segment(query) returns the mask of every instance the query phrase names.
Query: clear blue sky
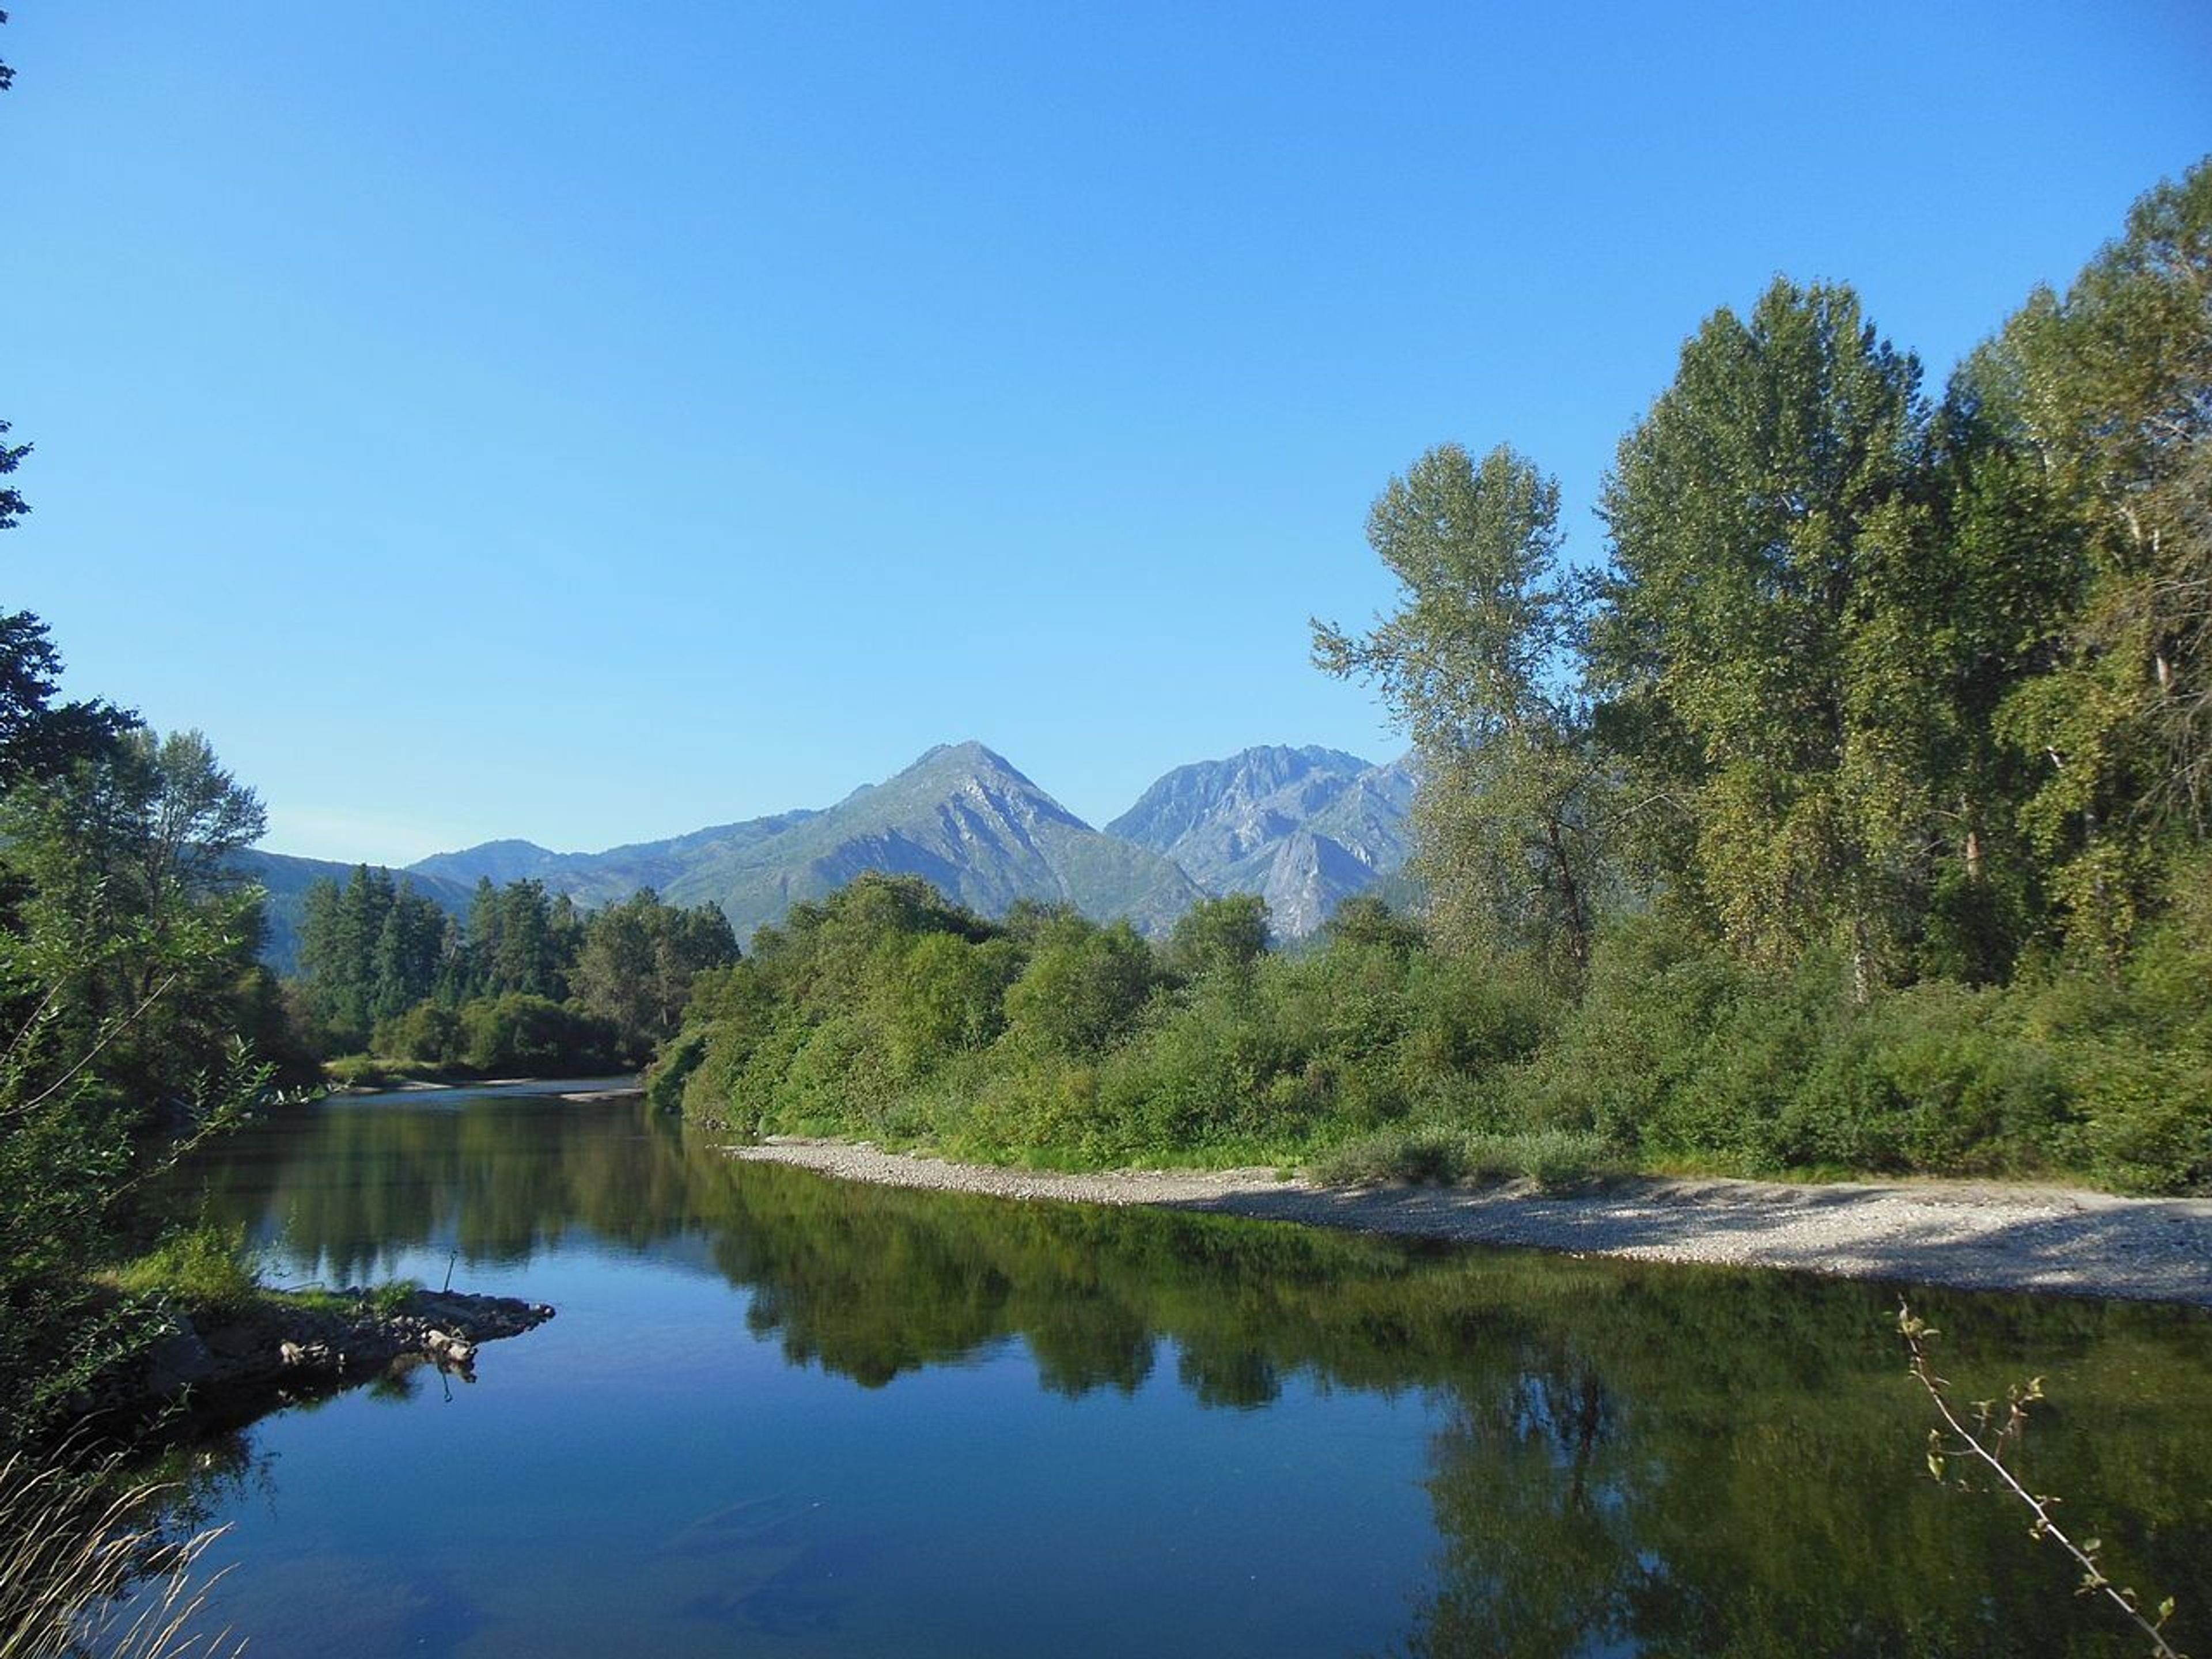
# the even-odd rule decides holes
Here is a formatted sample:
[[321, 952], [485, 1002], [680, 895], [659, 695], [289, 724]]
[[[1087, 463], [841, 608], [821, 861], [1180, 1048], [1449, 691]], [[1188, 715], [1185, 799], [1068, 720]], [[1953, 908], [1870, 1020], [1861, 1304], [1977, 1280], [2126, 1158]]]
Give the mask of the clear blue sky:
[[270, 806], [273, 850], [395, 861], [500, 835], [586, 849], [836, 799], [942, 740], [981, 738], [1094, 823], [1112, 817], [1166, 768], [1261, 742], [1323, 742], [1383, 758], [1402, 748], [1367, 693], [1310, 668], [1308, 617], [1361, 623], [1391, 597], [1361, 533], [1371, 496], [1429, 445], [1513, 443], [1561, 477], [1573, 550], [1602, 556], [1591, 505], [1617, 441], [1669, 379], [1680, 341], [1714, 307], [1745, 305], [1775, 273], [1854, 282], [1881, 329], [1942, 376], [2040, 281], [2065, 282], [2147, 188], [2212, 150], [2212, 6], [2187, 3], [1711, 6], [666, 3], [298, 4], [297, 0], [13, 0], [0, 51], [19, 75], [0, 106], [6, 210], [0, 413], [37, 451], [15, 477], [35, 513], [0, 542], [0, 602], [45, 616], [70, 665], [70, 690], [128, 703], [162, 728], [196, 725]]

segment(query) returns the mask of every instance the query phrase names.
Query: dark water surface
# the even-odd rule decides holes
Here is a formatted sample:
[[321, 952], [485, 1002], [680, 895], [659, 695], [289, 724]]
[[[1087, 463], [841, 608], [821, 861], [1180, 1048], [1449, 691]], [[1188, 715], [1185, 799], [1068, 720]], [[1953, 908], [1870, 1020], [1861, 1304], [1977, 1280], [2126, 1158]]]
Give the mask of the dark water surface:
[[[1923, 1463], [1929, 1413], [1902, 1368], [1892, 1290], [1757, 1274], [1418, 1246], [1224, 1218], [856, 1188], [718, 1155], [711, 1140], [641, 1108], [494, 1092], [334, 1101], [251, 1131], [203, 1165], [210, 1216], [248, 1225], [278, 1282], [337, 1285], [395, 1274], [456, 1286], [554, 1303], [552, 1324], [484, 1350], [472, 1385], [428, 1370], [271, 1417], [195, 1456], [204, 1516], [231, 1523], [214, 1608], [263, 1656], [452, 1655], [2050, 1655], [2140, 1653], [1999, 1497], [1937, 1487]], [[2212, 1321], [2180, 1310], [1928, 1291], [1913, 1301], [1943, 1329], [1943, 1365], [1969, 1398], [2039, 1372], [2049, 1393], [2025, 1450], [2033, 1486], [2066, 1496], [2065, 1518], [2105, 1539], [2114, 1577], [2184, 1598], [2179, 1645], [2212, 1648]]]

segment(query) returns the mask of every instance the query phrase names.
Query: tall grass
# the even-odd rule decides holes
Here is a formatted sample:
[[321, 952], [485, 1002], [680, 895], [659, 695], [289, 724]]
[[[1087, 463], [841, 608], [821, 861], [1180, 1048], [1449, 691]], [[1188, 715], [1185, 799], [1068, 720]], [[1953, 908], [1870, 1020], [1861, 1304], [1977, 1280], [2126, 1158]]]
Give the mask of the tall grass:
[[118, 1486], [112, 1462], [85, 1470], [18, 1451], [0, 1466], [0, 1659], [73, 1659], [89, 1654], [109, 1659], [183, 1659], [186, 1656], [239, 1653], [245, 1644], [195, 1630], [218, 1573], [203, 1580], [195, 1569], [223, 1528], [204, 1529], [179, 1541], [165, 1538], [153, 1521], [164, 1487], [153, 1482]]

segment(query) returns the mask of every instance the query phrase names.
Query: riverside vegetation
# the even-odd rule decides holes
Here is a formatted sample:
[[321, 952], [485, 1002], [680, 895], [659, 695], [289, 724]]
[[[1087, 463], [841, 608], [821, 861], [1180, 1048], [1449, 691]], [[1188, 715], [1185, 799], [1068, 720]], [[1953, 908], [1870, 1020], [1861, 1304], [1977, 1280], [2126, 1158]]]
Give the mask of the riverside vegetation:
[[[167, 1230], [143, 1200], [162, 1168], [305, 1085], [343, 1048], [435, 1068], [550, 1070], [657, 1056], [652, 1098], [740, 1128], [877, 1134], [1035, 1162], [1324, 1158], [1343, 1173], [1527, 1170], [1549, 1180], [1617, 1164], [2075, 1173], [2131, 1188], [2187, 1190], [2212, 1177], [2212, 167], [2152, 192], [2066, 294], [2037, 294], [1930, 404], [1913, 360], [1878, 340], [1849, 289], [1776, 284], [1746, 319], [1720, 312], [1686, 345], [1677, 380], [1624, 442], [1605, 501], [1609, 567], [1582, 574], [1564, 562], [1553, 483], [1511, 450], [1425, 455], [1377, 501], [1369, 536], [1407, 590], [1403, 607], [1364, 635], [1316, 626], [1321, 665], [1379, 684], [1420, 750], [1421, 920], [1350, 903], [1310, 950], [1272, 951], [1260, 902], [1231, 896], [1193, 908], [1163, 944], [1048, 906], [987, 920], [907, 879], [869, 876], [763, 930], [742, 958], [725, 921], [641, 894], [586, 916], [532, 882], [481, 887], [464, 928], [368, 870], [312, 897], [295, 986], [258, 964], [258, 898], [231, 860], [262, 833], [262, 808], [196, 732], [162, 734], [106, 702], [60, 699], [60, 655], [37, 616], [0, 617], [0, 1498], [11, 1540], [58, 1547], [59, 1601], [0, 1634], [12, 1650], [65, 1650], [111, 1573], [68, 1576], [137, 1522], [72, 1486], [59, 1508], [18, 1449], [47, 1444], [87, 1383], [140, 1351], [173, 1314], [259, 1295], [226, 1230]], [[11, 479], [27, 452], [0, 422], [0, 531], [28, 510]], [[1669, 1318], [1650, 1345], [1683, 1352]]]
[[[2035, 295], [1931, 403], [1845, 289], [1773, 285], [1746, 319], [1719, 312], [1684, 347], [1678, 377], [1623, 443], [1604, 500], [1608, 565], [1587, 572], [1565, 562], [1553, 483], [1510, 449], [1425, 454], [1374, 505], [1369, 540], [1405, 587], [1401, 608], [1363, 635], [1316, 624], [1321, 666], [1378, 684], [1418, 745], [1419, 918], [1354, 900], [1305, 948], [1272, 951], [1262, 902], [1236, 894], [1197, 904], [1162, 941], [1034, 902], [987, 919], [910, 878], [866, 876], [759, 932], [743, 957], [719, 911], [668, 907], [648, 891], [586, 915], [535, 882], [480, 885], [465, 926], [367, 869], [309, 896], [296, 984], [258, 965], [259, 903], [233, 861], [262, 831], [262, 807], [194, 732], [161, 735], [106, 702], [59, 700], [59, 655], [36, 616], [0, 616], [0, 1452], [41, 1442], [84, 1390], [186, 1312], [258, 1293], [226, 1233], [166, 1231], [142, 1200], [157, 1171], [358, 1048], [423, 1069], [552, 1071], [656, 1057], [650, 1098], [745, 1132], [860, 1134], [1035, 1164], [1309, 1161], [1342, 1176], [1528, 1174], [1554, 1182], [1616, 1166], [2071, 1175], [2140, 1191], [2201, 1190], [2212, 1176], [2212, 166], [2152, 191], [2067, 293]], [[10, 480], [27, 452], [0, 432], [0, 530], [28, 510]]]
[[[489, 1652], [603, 1651], [609, 1630], [641, 1651], [813, 1643], [822, 1651], [980, 1651], [1008, 1627], [1060, 1629], [1055, 1645], [1089, 1653], [1265, 1648], [1279, 1653], [1665, 1654], [2140, 1655], [2143, 1645], [2073, 1597], [2073, 1576], [2025, 1538], [2029, 1518], [1996, 1498], [1940, 1488], [1922, 1466], [1929, 1402], [1904, 1373], [1892, 1291], [1864, 1282], [1422, 1243], [1170, 1210], [1004, 1200], [860, 1186], [725, 1155], [725, 1135], [627, 1099], [592, 1105], [497, 1093], [460, 1106], [423, 1094], [273, 1115], [210, 1149], [179, 1200], [277, 1245], [282, 1271], [338, 1281], [392, 1264], [435, 1278], [454, 1248], [564, 1305], [554, 1325], [453, 1413], [418, 1371], [427, 1419], [395, 1421], [362, 1395], [270, 1424], [240, 1451], [269, 1467], [205, 1516], [239, 1519], [237, 1592], [215, 1607], [264, 1647], [294, 1627], [301, 1589], [333, 1584], [378, 1652], [407, 1645], [408, 1584], [443, 1583], [434, 1617]], [[2181, 1599], [2171, 1640], [2203, 1654], [2212, 1427], [2201, 1409], [2207, 1328], [2196, 1312], [2153, 1305], [1926, 1289], [1913, 1307], [1946, 1331], [1945, 1368], [1966, 1401], [2041, 1370], [2055, 1404], [2019, 1466], [2107, 1547], [2113, 1579]], [[289, 1576], [302, 1535], [331, 1550], [306, 1581]], [[789, 1530], [750, 1542], [738, 1529], [800, 1511]], [[424, 1491], [468, 1492], [422, 1525]]]
[[1566, 562], [1553, 482], [1511, 449], [1425, 454], [1374, 503], [1368, 539], [1403, 586], [1401, 606], [1364, 635], [1316, 623], [1316, 661], [1376, 685], [1415, 738], [1425, 777], [1414, 806], [1422, 920], [1349, 903], [1310, 949], [1270, 952], [1259, 902], [1233, 896], [1199, 906], [1157, 947], [1128, 928], [1029, 904], [988, 921], [910, 879], [870, 877], [760, 933], [747, 959], [702, 975], [684, 1027], [653, 1070], [653, 1098], [750, 1133], [855, 1133], [1037, 1164], [1316, 1159], [1336, 1173], [1452, 1176], [1520, 1170], [1552, 1180], [1609, 1166], [2069, 1176], [2142, 1192], [2201, 1189], [2212, 1176], [2212, 164], [2148, 193], [2064, 294], [2039, 290], [1930, 399], [1916, 360], [1881, 340], [1849, 288], [1774, 283], [1747, 317], [1718, 311], [1683, 346], [1677, 377], [1622, 443], [1603, 496], [1607, 566]]

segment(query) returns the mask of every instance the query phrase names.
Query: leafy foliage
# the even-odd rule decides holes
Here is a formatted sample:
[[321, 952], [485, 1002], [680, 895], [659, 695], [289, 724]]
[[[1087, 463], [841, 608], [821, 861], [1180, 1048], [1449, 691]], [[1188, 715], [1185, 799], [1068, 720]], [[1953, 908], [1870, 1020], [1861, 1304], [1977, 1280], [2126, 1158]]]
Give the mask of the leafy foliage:
[[1623, 441], [1603, 497], [1612, 566], [1594, 580], [1565, 564], [1553, 481], [1510, 448], [1434, 447], [1386, 486], [1369, 516], [1369, 544], [1401, 585], [1399, 606], [1363, 635], [1316, 623], [1320, 665], [1377, 684], [1425, 763], [1416, 811], [1430, 908], [1417, 920], [1356, 901], [1301, 953], [1270, 952], [1257, 900], [1220, 900], [1191, 909], [1165, 947], [1034, 904], [992, 926], [909, 878], [863, 878], [764, 934], [756, 959], [710, 975], [654, 1073], [654, 1098], [743, 1128], [928, 1138], [957, 1152], [1052, 1162], [1322, 1157], [1340, 1170], [1452, 1177], [1632, 1166], [2076, 1175], [2148, 1191], [2212, 1185], [2212, 866], [2206, 864], [2208, 416], [2212, 403], [2212, 162], [2151, 193], [2065, 295], [2037, 294], [1930, 404], [1915, 358], [1883, 340], [1850, 288], [1775, 282], [1745, 316], [1717, 311], [1684, 343], [1674, 379]]
[[598, 1070], [636, 1062], [674, 1033], [697, 974], [737, 960], [737, 944], [720, 911], [711, 904], [688, 909], [665, 906], [650, 889], [584, 917], [533, 878], [499, 887], [480, 881], [465, 929], [402, 878], [362, 866], [344, 885], [319, 881], [307, 891], [301, 926], [301, 996], [313, 1041], [325, 1054], [375, 1048], [377, 1057], [467, 1070], [553, 1073]]
[[9, 1036], [0, 1060], [0, 1441], [15, 1443], [51, 1423], [72, 1390], [107, 1366], [151, 1328], [131, 1304], [118, 1305], [88, 1275], [125, 1248], [138, 1223], [137, 1202], [147, 1175], [266, 1103], [273, 1076], [237, 1036], [252, 922], [252, 896], [223, 891], [211, 848], [258, 813], [249, 794], [202, 787], [221, 775], [198, 741], [160, 744], [133, 732], [106, 756], [77, 762], [62, 778], [18, 784], [1, 808], [13, 835], [4, 858], [15, 898], [0, 926], [0, 1012]]
[[[42, 622], [21, 611], [0, 614], [0, 1454], [49, 1432], [76, 1390], [142, 1341], [154, 1327], [143, 1308], [95, 1282], [94, 1272], [128, 1249], [148, 1176], [270, 1101], [275, 1076], [241, 1034], [283, 1025], [252, 954], [259, 934], [258, 897], [228, 872], [229, 858], [262, 832], [260, 801], [222, 769], [201, 733], [154, 734], [131, 714], [100, 702], [57, 702], [61, 660]], [[74, 1642], [80, 1632], [66, 1622], [44, 1627], [12, 1601], [0, 1620], [0, 1644]], [[61, 1599], [40, 1607], [80, 1610], [67, 1561], [62, 1578], [27, 1581], [22, 1592], [35, 1600], [58, 1584]], [[12, 483], [0, 484], [0, 532], [13, 527], [29, 508]], [[8, 444], [0, 422], [0, 481], [13, 476], [29, 447]], [[0, 1509], [27, 1491], [12, 1455], [0, 1480]], [[93, 1548], [102, 1541], [98, 1526], [70, 1540]], [[3, 1600], [17, 1591], [11, 1559]]]
[[1892, 963], [1924, 850], [1914, 832], [1924, 810], [1927, 693], [1924, 600], [1935, 588], [1916, 483], [1923, 420], [1917, 362], [1880, 340], [1848, 288], [1801, 289], [1778, 280], [1745, 319], [1718, 311], [1684, 347], [1676, 380], [1623, 443], [1603, 501], [1615, 562], [1595, 642], [1595, 669], [1608, 696], [1607, 732], [1645, 790], [1669, 803], [1676, 820], [1657, 845], [1661, 870], [1746, 955], [1776, 963], [1821, 939], [1844, 939], [1862, 992]]
[[1557, 483], [1503, 446], [1476, 463], [1455, 444], [1426, 453], [1375, 502], [1367, 539], [1404, 588], [1401, 610], [1359, 639], [1330, 624], [1315, 624], [1315, 659], [1329, 673], [1372, 679], [1412, 732], [1428, 771], [1415, 802], [1416, 869], [1431, 892], [1431, 921], [1445, 939], [1464, 947], [1526, 951], [1559, 945], [1574, 972], [1586, 967], [1595, 906], [1607, 770], [1590, 741], [1590, 707], [1571, 667], [1584, 623], [1586, 591], [1560, 562]]

